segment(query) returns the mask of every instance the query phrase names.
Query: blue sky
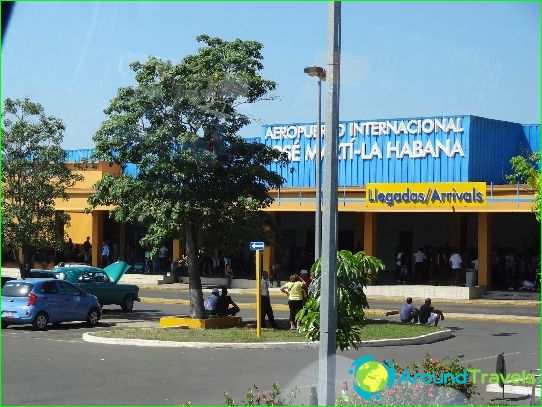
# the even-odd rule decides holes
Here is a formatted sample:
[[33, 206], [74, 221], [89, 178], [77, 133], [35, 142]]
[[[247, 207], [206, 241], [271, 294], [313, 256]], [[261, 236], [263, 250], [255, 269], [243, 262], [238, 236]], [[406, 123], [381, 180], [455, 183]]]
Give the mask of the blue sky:
[[[262, 102], [244, 109], [254, 122], [240, 132], [242, 136], [259, 136], [261, 123], [313, 122], [316, 115], [317, 82], [303, 73], [304, 66], [319, 65], [326, 67], [327, 3], [243, 2], [166, 2], [162, 3], [130, 2], [87, 3], [87, 2], [17, 3], [5, 37], [2, 52], [2, 99], [28, 97], [43, 104], [47, 112], [62, 119], [66, 125], [63, 147], [70, 149], [93, 147], [92, 136], [106, 116], [102, 112], [119, 87], [135, 83], [128, 63], [151, 56], [178, 61], [197, 49], [196, 35], [204, 33], [226, 39], [257, 40], [264, 44], [264, 76], [277, 82], [276, 100]], [[523, 123], [540, 123], [540, 6], [538, 2], [420, 3], [347, 2], [342, 5], [341, 120], [468, 114]]]

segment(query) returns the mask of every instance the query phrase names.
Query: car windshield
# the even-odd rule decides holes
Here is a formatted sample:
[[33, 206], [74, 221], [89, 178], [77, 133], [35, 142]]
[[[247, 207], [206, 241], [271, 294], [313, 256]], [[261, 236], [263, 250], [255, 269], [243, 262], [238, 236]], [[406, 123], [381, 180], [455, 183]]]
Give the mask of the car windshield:
[[2, 289], [2, 296], [7, 297], [23, 297], [28, 295], [33, 288], [33, 284], [22, 282], [8, 282]]

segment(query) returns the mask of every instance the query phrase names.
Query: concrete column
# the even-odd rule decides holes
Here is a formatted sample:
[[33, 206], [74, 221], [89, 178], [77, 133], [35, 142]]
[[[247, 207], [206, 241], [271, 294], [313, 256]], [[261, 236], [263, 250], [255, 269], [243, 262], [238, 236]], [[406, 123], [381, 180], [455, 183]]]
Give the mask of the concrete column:
[[101, 266], [101, 248], [103, 241], [103, 230], [104, 222], [103, 217], [104, 213], [103, 211], [93, 210], [92, 213], [92, 231], [91, 235], [92, 255], [92, 260], [91, 265], [95, 267]]
[[354, 216], [354, 247], [358, 247], [357, 246], [359, 242], [363, 247], [364, 237], [364, 213], [355, 213]]
[[491, 214], [482, 212], [478, 214], [478, 285], [488, 287], [491, 283], [491, 265], [490, 261], [492, 244], [491, 239]]
[[269, 273], [271, 272], [271, 268], [272, 266], [275, 262], [275, 254], [276, 250], [275, 245], [266, 245], [263, 251], [263, 267], [262, 271], [265, 271]]
[[183, 248], [180, 239], [174, 239], [172, 243], [172, 258], [180, 260], [180, 259], [183, 255]]
[[363, 230], [364, 243], [363, 247], [365, 252], [367, 255], [376, 256], [376, 249], [377, 227], [377, 213], [373, 212], [365, 212]]

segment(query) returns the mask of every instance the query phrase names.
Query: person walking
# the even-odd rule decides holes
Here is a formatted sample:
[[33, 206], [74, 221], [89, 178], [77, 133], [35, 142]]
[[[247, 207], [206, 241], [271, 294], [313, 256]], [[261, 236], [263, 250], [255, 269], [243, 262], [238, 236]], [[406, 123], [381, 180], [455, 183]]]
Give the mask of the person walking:
[[91, 263], [92, 255], [91, 249], [92, 247], [90, 241], [90, 237], [87, 237], [85, 242], [83, 244], [83, 262], [87, 264], [89, 264]]
[[261, 320], [262, 328], [265, 324], [265, 316], [267, 315], [271, 327], [275, 329], [279, 329], [279, 328], [274, 318], [272, 307], [270, 301], [270, 295], [269, 291], [270, 283], [268, 274], [267, 270], [262, 273], [261, 288]]
[[289, 318], [290, 326], [290, 330], [297, 330], [297, 323], [295, 318], [297, 313], [302, 309], [303, 305], [303, 290], [306, 284], [304, 280], [296, 274], [292, 274], [290, 277], [289, 282], [284, 285], [280, 288], [281, 292], [285, 293], [288, 297], [288, 304], [290, 312]]
[[231, 265], [232, 264], [227, 263], [225, 267], [224, 275], [225, 275], [226, 284], [227, 288], [231, 288], [231, 283], [233, 279], [233, 271]]
[[422, 283], [426, 283], [426, 279], [427, 279], [425, 271], [426, 254], [422, 250], [422, 248], [419, 248], [418, 251], [413, 254], [414, 264], [414, 280]]
[[[457, 250], [454, 250], [453, 254], [450, 257], [449, 261], [452, 274], [453, 285], [464, 285], [465, 280], [462, 276], [462, 260], [461, 256]], [[462, 283], [460, 283], [462, 279]]]
[[101, 255], [102, 261], [102, 265], [101, 263], [102, 268], [107, 266], [109, 263], [110, 250], [109, 245], [107, 240], [103, 242]]

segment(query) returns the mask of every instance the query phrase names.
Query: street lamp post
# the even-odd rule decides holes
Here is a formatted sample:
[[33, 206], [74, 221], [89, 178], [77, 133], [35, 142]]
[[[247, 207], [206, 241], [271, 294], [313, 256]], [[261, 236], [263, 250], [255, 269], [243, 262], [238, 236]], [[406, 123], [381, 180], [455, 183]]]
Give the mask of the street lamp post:
[[315, 261], [321, 258], [321, 241], [322, 237], [321, 216], [321, 138], [321, 83], [326, 80], [326, 72], [324, 68], [316, 66], [304, 68], [304, 72], [313, 77], [317, 77], [318, 81], [318, 115], [316, 135], [316, 165], [315, 172], [316, 170], [315, 183], [316, 199], [315, 222], [315, 242], [314, 259]]

